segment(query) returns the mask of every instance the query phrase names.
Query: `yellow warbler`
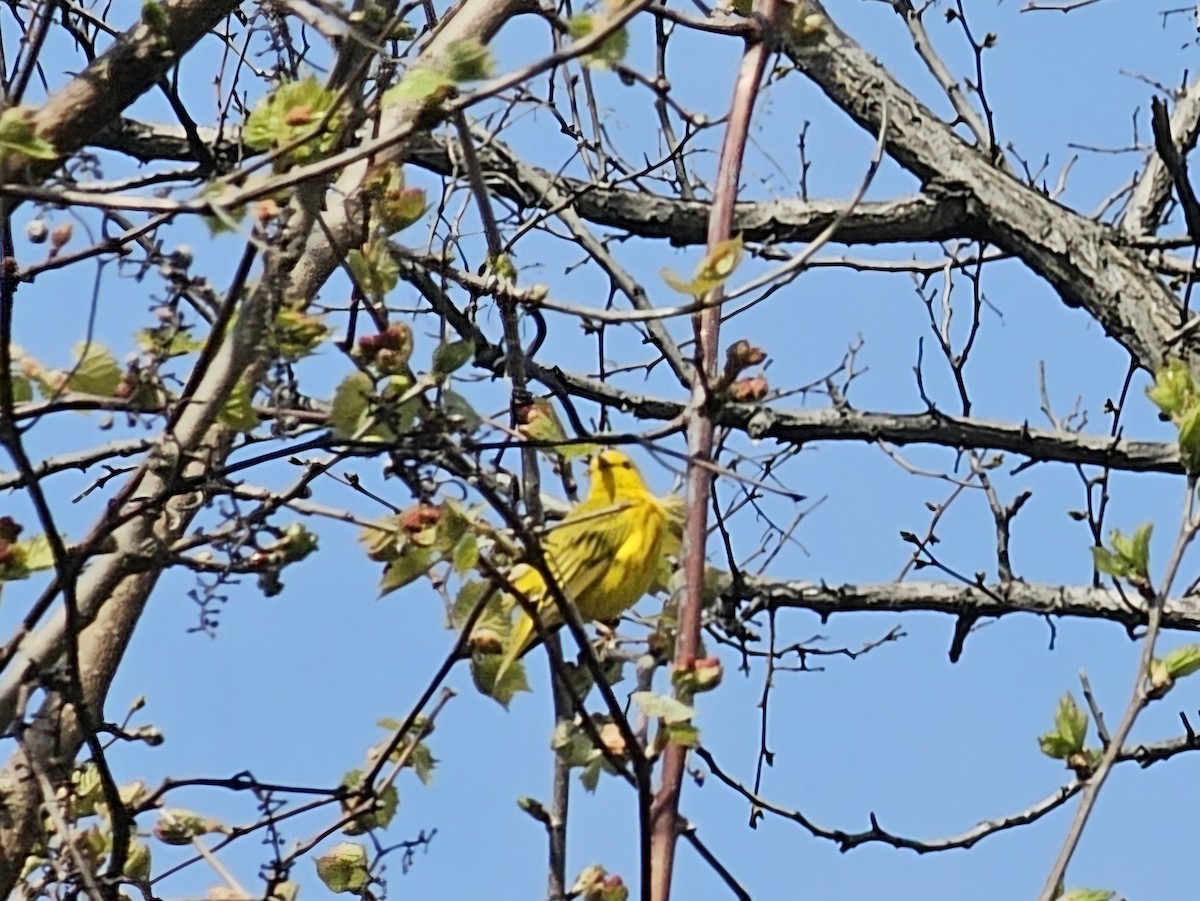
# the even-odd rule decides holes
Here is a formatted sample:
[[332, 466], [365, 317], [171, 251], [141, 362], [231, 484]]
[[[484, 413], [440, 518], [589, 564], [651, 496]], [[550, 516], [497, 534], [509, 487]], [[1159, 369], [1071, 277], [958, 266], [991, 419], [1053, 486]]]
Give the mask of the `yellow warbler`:
[[[583, 620], [610, 620], [618, 617], [644, 595], [652, 584], [662, 556], [669, 503], [652, 495], [630, 458], [615, 449], [606, 449], [594, 455], [590, 465], [590, 487], [587, 497], [545, 536], [541, 546], [548, 567], [567, 600], [573, 603]], [[508, 574], [512, 587], [535, 605], [542, 625], [548, 629], [559, 625], [563, 618], [540, 570], [528, 564], [519, 564]], [[505, 656], [496, 674], [496, 682], [533, 642], [536, 632], [533, 621], [522, 609], [513, 628]]]

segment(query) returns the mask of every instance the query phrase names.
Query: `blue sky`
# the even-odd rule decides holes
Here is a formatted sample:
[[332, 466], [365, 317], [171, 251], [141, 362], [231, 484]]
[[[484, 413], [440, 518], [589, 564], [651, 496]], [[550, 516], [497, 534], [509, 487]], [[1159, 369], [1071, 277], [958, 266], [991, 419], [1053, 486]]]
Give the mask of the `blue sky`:
[[[828, 622], [791, 611], [778, 617], [780, 641], [853, 648], [901, 625], [905, 636], [858, 659], [824, 658], [824, 671], [779, 674], [771, 697], [769, 744], [777, 760], [764, 779], [763, 795], [833, 828], [864, 830], [873, 812], [890, 831], [931, 840], [1022, 809], [1066, 782], [1066, 771], [1036, 750], [1059, 698], [1086, 670], [1111, 723], [1118, 718], [1130, 691], [1138, 649], [1118, 626], [1072, 620], [1048, 625], [1029, 616], [1010, 617], [972, 633], [959, 664], [946, 661], [954, 622], [937, 615], [836, 615]], [[377, 718], [403, 717], [451, 646], [440, 601], [422, 585], [376, 600], [379, 571], [361, 554], [350, 527], [310, 522], [320, 535], [321, 552], [284, 574], [285, 593], [267, 600], [249, 582], [228, 592], [215, 639], [195, 633], [190, 575], [164, 576], [111, 693], [107, 718], [118, 721], [133, 697], [148, 699], [136, 721], [156, 724], [168, 739], [160, 749], [114, 748], [113, 765], [121, 781], [251, 773], [268, 782], [330, 785], [382, 737]], [[1034, 164], [1048, 159], [1047, 182], [1076, 154], [1062, 203], [1089, 213], [1136, 170], [1142, 155], [1085, 153], [1067, 145], [1130, 146], [1135, 108], [1143, 143], [1152, 79], [1174, 86], [1195, 60], [1189, 19], [1111, 0], [1069, 14], [1025, 13], [1009, 2], [969, 4], [973, 31], [1000, 36], [985, 58], [986, 86], [1001, 140]], [[430, 742], [439, 763], [431, 788], [401, 776], [402, 805], [385, 842], [438, 832], [406, 876], [392, 857], [387, 874], [391, 897], [543, 897], [545, 835], [514, 803], [518, 795], [549, 799], [551, 716], [544, 661], [531, 656], [534, 692], [517, 698], [508, 713], [474, 691], [464, 668], [448, 679], [460, 693], [445, 709]], [[993, 836], [974, 849], [925, 856], [872, 845], [845, 853], [770, 815], [751, 831], [746, 803], [710, 777], [702, 787], [686, 784], [682, 812], [755, 898], [1029, 898], [1038, 891], [1068, 826], [1071, 806], [1029, 826]], [[926, 385], [940, 407], [957, 411], [952, 381], [932, 351], [927, 316], [907, 277], [817, 268], [724, 329], [723, 344], [744, 336], [769, 352], [771, 386], [782, 389], [821, 377], [862, 337], [851, 402], [862, 409], [904, 412], [923, 410], [912, 373], [920, 337], [926, 339]], [[967, 374], [977, 416], [1039, 425], [1039, 362], [1058, 414], [1080, 400], [1093, 432], [1108, 430], [1101, 406], [1120, 389], [1128, 359], [1094, 323], [1013, 262], [986, 273], [984, 325]], [[822, 501], [768, 574], [840, 583], [894, 579], [911, 552], [898, 532], [922, 531], [950, 484], [909, 474], [872, 446], [825, 443], [807, 447], [783, 472], [791, 487]], [[1113, 888], [1132, 898], [1184, 898], [1199, 773], [1186, 755], [1144, 771], [1121, 765], [1108, 784], [1069, 874], [1068, 884]], [[793, 72], [762, 96], [744, 181], [746, 198], [796, 193], [798, 128], [808, 120], [811, 196], [844, 198], [861, 180], [874, 143]], [[1082, 505], [1082, 482], [1071, 467], [1042, 465], [1010, 477], [1012, 457], [995, 475], [1003, 499], [1035, 492], [1012, 531], [1015, 572], [1030, 581], [1081, 583], [1091, 578], [1088, 530], [1066, 514]], [[49, 364], [63, 366], [82, 333], [94, 273], [69, 267], [21, 291], [16, 340]], [[595, 795], [574, 791], [569, 872], [598, 862], [636, 882], [635, 800], [625, 783], [605, 779]], [[759, 743], [760, 667], [744, 675], [728, 655], [726, 683], [698, 701], [704, 742], [725, 770], [749, 784]], [[839, 23], [939, 112], [949, 112], [888, 3], [829, 3]], [[738, 43], [679, 35], [668, 62], [676, 100], [716, 118], [726, 107]], [[1116, 475], [1109, 526], [1157, 525], [1152, 561], [1160, 568], [1174, 534], [1184, 489], [1182, 478]], [[603, 305], [608, 285], [594, 267], [565, 272], [582, 254], [568, 243], [531, 235], [516, 248], [524, 282], [545, 281], [562, 301]], [[942, 520], [938, 553], [960, 571], [995, 573], [990, 511], [979, 492], [968, 492]], [[657, 152], [656, 123], [647, 94], [600, 71], [592, 74], [611, 138], [632, 158]], [[161, 287], [107, 270], [100, 285], [99, 334], [121, 357]], [[660, 242], [622, 242], [611, 249], [663, 305], [679, 302], [656, 275], [662, 265], [687, 273], [701, 255]], [[572, 146], [545, 113], [524, 117], [507, 137], [531, 162], [557, 168]], [[162, 238], [195, 247], [196, 270], [225, 285], [234, 244], [184, 222]], [[596, 345], [567, 320], [551, 319], [554, 335], [538, 362], [593, 373]], [[1178, 714], [1197, 707], [1196, 687], [1186, 681], [1140, 720], [1134, 740], [1158, 740], [1180, 733]], [[210, 789], [186, 789], [172, 801], [240, 825], [256, 818], [253, 799]], [[64, 529], [78, 536], [104, 497], [69, 503], [97, 474], [68, 473], [51, 483]], [[30, 434], [31, 447], [47, 454], [98, 440], [87, 419], [62, 413]], [[545, 50], [545, 28], [520, 22], [497, 39], [501, 68], [515, 67]], [[726, 889], [682, 842], [675, 897], [721, 898]], [[974, 69], [958, 28], [933, 9], [927, 25], [935, 44], [960, 78]], [[1123, 423], [1130, 438], [1170, 439], [1142, 392], [1148, 380], [1138, 376]], [[194, 114], [203, 122], [213, 115], [210, 47], [187, 68]], [[326, 393], [350, 368], [331, 348], [301, 367], [309, 391]], [[266, 850], [251, 836], [221, 857], [253, 891]], [[219, 879], [198, 865], [156, 887], [163, 897], [191, 897]], [[871, 200], [913, 193], [914, 180], [889, 162], [870, 188]], [[317, 498], [374, 517], [386, 512], [328, 481]], [[950, 450], [909, 447], [903, 457], [926, 470], [950, 471], [956, 463]], [[651, 65], [653, 24], [642, 16], [632, 26], [631, 65]], [[686, 396], [660, 367], [647, 382], [625, 374], [622, 385], [681, 400]], [[349, 467], [399, 506], [409, 499], [368, 460]], [[620, 332], [609, 335], [608, 354], [619, 361], [646, 360], [648, 349]], [[852, 248], [851, 256], [936, 259], [938, 248]], [[6, 586], [3, 622], [21, 614], [39, 585]], [[502, 410], [504, 385], [464, 385], [483, 410]], [[755, 547], [762, 527], [745, 514], [733, 523], [739, 552]], [[82, 64], [67, 47], [54, 47], [51, 87]], [[331, 821], [325, 812], [289, 825], [286, 840], [307, 838]], [[416, 361], [427, 361], [436, 341], [429, 318], [418, 322]], [[674, 475], [644, 455], [649, 481], [665, 493]], [[969, 319], [969, 287], [956, 282], [958, 338]], [[304, 861], [296, 872], [307, 898], [325, 893]], [[160, 120], [168, 115], [159, 97], [147, 97], [134, 112]], [[282, 485], [294, 472], [284, 464], [252, 481]], [[341, 303], [345, 286], [335, 278], [320, 299]], [[155, 843], [156, 872], [178, 855]], [[118, 178], [128, 164], [105, 157], [105, 175]], [[410, 308], [417, 298], [402, 285], [392, 303]], [[119, 423], [99, 441], [140, 432]], [[425, 221], [403, 235], [420, 246]], [[711, 174], [715, 153], [693, 162]]]

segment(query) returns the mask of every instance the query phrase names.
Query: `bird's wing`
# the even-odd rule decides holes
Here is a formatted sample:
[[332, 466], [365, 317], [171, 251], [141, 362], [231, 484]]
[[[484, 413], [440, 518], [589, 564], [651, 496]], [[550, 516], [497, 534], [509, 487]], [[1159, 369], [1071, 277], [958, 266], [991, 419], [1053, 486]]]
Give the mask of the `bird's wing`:
[[[605, 576], [618, 550], [630, 537], [638, 522], [629, 503], [618, 503], [589, 508], [584, 504], [546, 537], [544, 548], [551, 570], [567, 597], [573, 601], [593, 590]], [[552, 604], [554, 599], [547, 597], [546, 603]]]

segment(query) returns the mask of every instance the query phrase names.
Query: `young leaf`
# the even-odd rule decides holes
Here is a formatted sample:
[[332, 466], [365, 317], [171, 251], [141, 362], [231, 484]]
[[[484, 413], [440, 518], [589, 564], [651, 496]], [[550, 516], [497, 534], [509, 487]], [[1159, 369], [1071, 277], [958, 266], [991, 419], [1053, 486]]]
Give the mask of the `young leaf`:
[[1074, 699], [1072, 694], [1068, 692], [1061, 698], [1055, 718], [1055, 725], [1059, 734], [1072, 746], [1073, 750], [1082, 750], [1088, 726], [1088, 715], [1079, 708]]
[[433, 360], [433, 372], [439, 376], [447, 376], [456, 371], [472, 359], [474, 352], [474, 345], [472, 341], [466, 339], [453, 342], [440, 344], [434, 351]]
[[1190, 675], [1200, 670], [1200, 644], [1190, 644], [1176, 648], [1168, 653], [1163, 660], [1168, 672], [1173, 679], [1179, 679]]
[[340, 113], [333, 113], [320, 135], [314, 132], [332, 106], [335, 98], [334, 93], [323, 88], [314, 77], [284, 83], [269, 95], [258, 102], [247, 118], [242, 137], [250, 147], [257, 150], [274, 149], [289, 145], [309, 135], [313, 136], [276, 161], [276, 170], [286, 169], [290, 164], [305, 164], [321, 158], [333, 149], [341, 119]]
[[51, 569], [54, 565], [54, 558], [50, 542], [45, 534], [40, 534], [17, 544], [17, 548], [23, 553], [23, 562], [25, 570], [29, 573]]
[[1155, 384], [1147, 390], [1147, 397], [1167, 416], [1178, 423], [1186, 412], [1196, 406], [1199, 398], [1196, 384], [1188, 367], [1182, 360], [1173, 357], [1155, 376]]
[[494, 64], [490, 52], [478, 39], [470, 38], [456, 41], [450, 44], [447, 50], [447, 74], [452, 82], [459, 83], [489, 78], [493, 74]]
[[336, 846], [325, 854], [315, 859], [317, 874], [324, 885], [334, 893], [351, 893], [360, 894], [367, 884], [370, 878], [367, 850], [362, 844], [344, 842]]
[[445, 73], [427, 66], [415, 66], [408, 70], [398, 84], [384, 93], [381, 104], [385, 107], [402, 103], [421, 103], [427, 106], [436, 104], [450, 94], [456, 82]]
[[364, 373], [356, 371], [347, 376], [339, 385], [335, 392], [329, 417], [329, 423], [336, 437], [346, 439], [355, 437], [362, 427], [364, 414], [368, 411], [371, 399], [374, 395], [374, 382]]
[[1059, 895], [1056, 897], [1055, 901], [1112, 901], [1116, 896], [1116, 892], [1110, 890], [1096, 889], [1076, 888]]
[[410, 544], [394, 559], [387, 564], [381, 583], [379, 596], [382, 597], [411, 583], [427, 573], [439, 559], [431, 548], [418, 546]]
[[668, 695], [646, 691], [639, 691], [632, 694], [631, 698], [647, 717], [663, 719], [668, 725], [690, 722], [696, 715], [696, 709]]
[[68, 378], [67, 385], [68, 390], [106, 397], [114, 397], [122, 376], [121, 367], [111, 353], [102, 345], [92, 342], [78, 344], [75, 350], [77, 361]]
[[468, 433], [472, 432], [479, 428], [483, 420], [467, 399], [459, 393], [446, 389], [441, 392], [441, 408], [448, 419], [461, 423], [462, 430]]
[[660, 273], [666, 283], [673, 289], [680, 293], [690, 295], [699, 299], [724, 283], [740, 264], [744, 251], [743, 239], [739, 235], [718, 243], [708, 255], [701, 261], [692, 280], [686, 282], [668, 268], [663, 268]]
[[243, 379], [237, 383], [231, 392], [218, 418], [221, 423], [235, 430], [243, 432], [251, 432], [258, 424], [258, 417], [253, 408], [249, 383]]
[[496, 677], [502, 658], [502, 654], [475, 654], [472, 659], [472, 675], [476, 686], [482, 693], [491, 697], [506, 709], [517, 692], [530, 690], [526, 674], [525, 665], [521, 660], [511, 664], [497, 683]]
[[[394, 783], [388, 785], [375, 799], [374, 808], [360, 814], [342, 828], [345, 835], [358, 835], [376, 829], [386, 829], [393, 819], [399, 804], [399, 794]], [[361, 788], [364, 774], [361, 770], [353, 770], [346, 773], [341, 784], [353, 792]], [[350, 809], [359, 805], [362, 799], [354, 794], [342, 801], [343, 812], [348, 813]]]
[[331, 330], [324, 324], [323, 317], [305, 313], [300, 310], [286, 307], [281, 309], [276, 318], [274, 338], [275, 345], [281, 357], [288, 362], [294, 362], [313, 354]]
[[58, 155], [51, 143], [35, 134], [32, 118], [33, 111], [25, 107], [13, 106], [0, 113], [0, 160], [9, 154], [17, 154], [33, 160], [54, 160]]

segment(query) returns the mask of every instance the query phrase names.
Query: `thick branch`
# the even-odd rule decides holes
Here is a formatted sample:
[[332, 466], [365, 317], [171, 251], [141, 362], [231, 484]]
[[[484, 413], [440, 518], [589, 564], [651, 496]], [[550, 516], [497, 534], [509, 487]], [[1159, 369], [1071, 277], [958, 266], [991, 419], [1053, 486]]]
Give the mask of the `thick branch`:
[[[522, 163], [515, 152], [494, 137], [475, 151], [490, 192], [523, 208], [546, 209], [561, 207], [564, 196], [576, 215], [593, 224], [623, 230], [644, 238], [668, 239], [675, 247], [705, 243], [710, 203], [699, 200], [691, 201], [629, 188], [601, 186]], [[844, 217], [837, 231], [836, 242], [848, 245], [906, 242], [933, 242], [986, 237], [969, 214], [965, 196], [939, 192], [937, 196], [922, 194], [885, 201], [860, 203]], [[740, 201], [734, 208], [734, 229], [749, 242], [774, 243], [812, 240], [846, 209], [844, 202], [787, 200]], [[198, 162], [182, 126], [142, 122], [126, 118], [112, 124], [90, 142], [94, 146], [124, 153], [144, 162], [165, 160]], [[462, 152], [458, 141], [439, 135], [420, 134], [408, 141], [406, 160], [447, 178], [458, 175]], [[199, 128], [198, 132], [216, 158], [231, 157], [239, 150], [235, 130], [225, 129], [225, 140], [219, 140], [216, 128]]]
[[[1107, 620], [1131, 628], [1146, 623], [1147, 613], [1144, 603], [1136, 597], [1103, 588], [1016, 582], [978, 586], [936, 582], [908, 582], [850, 585], [830, 585], [803, 580], [783, 581], [747, 576], [737, 585], [727, 573], [718, 578], [717, 587], [724, 600], [746, 605], [737, 614], [742, 622], [765, 611], [793, 608], [810, 610], [826, 617], [834, 613], [863, 612], [938, 612], [957, 616], [968, 613], [978, 617], [998, 617], [1017, 613]], [[1162, 627], [1184, 631], [1200, 631], [1200, 599], [1190, 597], [1169, 599], [1163, 607]]]
[[876, 60], [826, 16], [819, 34], [788, 47], [789, 56], [843, 111], [872, 134], [877, 133], [886, 107], [889, 119], [904, 125], [887, 133], [887, 152], [928, 185], [943, 185], [955, 192], [965, 191], [973, 200], [972, 207], [997, 245], [1021, 258], [1033, 271], [1048, 281], [1068, 305], [1083, 307], [1146, 368], [1159, 369], [1171, 348], [1186, 360], [1200, 359], [1200, 339], [1193, 335], [1175, 344], [1171, 337], [1181, 323], [1180, 303], [1137, 254], [1118, 244], [1114, 230], [1076, 214], [998, 168], [925, 107]]
[[[119, 38], [115, 44], [35, 111], [33, 122], [36, 133], [51, 144], [65, 158], [85, 145], [120, 116], [123, 111], [148, 90], [210, 30], [241, 5], [237, 0], [175, 0], [158, 4], [155, 26], [142, 21]], [[30, 161], [11, 154], [0, 158], [0, 182], [10, 179], [37, 182], [58, 168], [58, 161]]]

